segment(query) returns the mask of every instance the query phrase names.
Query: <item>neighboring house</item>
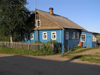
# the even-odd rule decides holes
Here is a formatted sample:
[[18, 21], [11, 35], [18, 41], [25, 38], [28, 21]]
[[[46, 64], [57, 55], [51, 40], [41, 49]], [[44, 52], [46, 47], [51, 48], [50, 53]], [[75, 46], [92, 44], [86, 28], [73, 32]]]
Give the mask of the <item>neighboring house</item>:
[[[89, 32], [83, 28], [67, 18], [57, 15], [53, 13], [53, 8], [49, 8], [49, 12], [47, 12], [36, 9], [33, 14], [32, 14], [28, 20], [28, 21], [32, 26], [30, 30], [32, 30], [28, 33], [26, 33], [22, 34], [21, 40], [24, 41], [29, 42], [27, 43], [34, 42], [36, 40], [38, 40], [45, 43], [46, 42], [51, 40], [49, 39], [55, 40], [59, 43], [63, 44], [62, 45], [62, 53], [64, 53], [64, 48], [68, 49], [66, 48], [70, 47], [69, 48], [73, 47], [78, 46], [79, 42], [83, 42], [83, 46], [86, 47], [94, 47], [96, 42], [96, 39], [95, 35], [94, 34], [96, 33], [93, 33]], [[93, 35], [93, 36], [95, 39], [95, 41], [92, 42], [92, 33]], [[36, 16], [36, 21], [35, 19]], [[87, 40], [88, 39], [90, 40]]]

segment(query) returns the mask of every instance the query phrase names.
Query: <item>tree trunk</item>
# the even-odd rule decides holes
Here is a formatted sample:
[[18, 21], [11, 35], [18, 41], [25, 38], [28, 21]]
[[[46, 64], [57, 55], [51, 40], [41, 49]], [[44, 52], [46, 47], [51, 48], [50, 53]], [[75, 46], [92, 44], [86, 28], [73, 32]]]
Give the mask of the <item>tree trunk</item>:
[[10, 43], [14, 42], [12, 40], [12, 35], [10, 35]]

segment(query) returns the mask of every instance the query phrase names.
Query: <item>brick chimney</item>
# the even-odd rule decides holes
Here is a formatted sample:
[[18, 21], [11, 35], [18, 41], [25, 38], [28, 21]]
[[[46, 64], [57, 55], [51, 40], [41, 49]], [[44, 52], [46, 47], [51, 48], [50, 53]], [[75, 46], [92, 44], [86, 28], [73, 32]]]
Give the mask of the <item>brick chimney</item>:
[[54, 13], [53, 12], [53, 8], [49, 8], [49, 12], [52, 16]]

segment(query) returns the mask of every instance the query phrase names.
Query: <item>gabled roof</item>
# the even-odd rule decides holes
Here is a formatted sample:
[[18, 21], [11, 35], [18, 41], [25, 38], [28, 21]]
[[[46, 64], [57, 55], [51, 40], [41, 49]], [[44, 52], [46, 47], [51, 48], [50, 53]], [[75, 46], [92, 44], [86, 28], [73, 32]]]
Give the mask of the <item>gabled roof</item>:
[[67, 28], [70, 29], [76, 29], [83, 30], [87, 31], [87, 30], [78, 25], [72, 21], [67, 18], [54, 14], [52, 15], [48, 13], [50, 12], [47, 12], [36, 9], [36, 13], [37, 12], [50, 20], [55, 23], [60, 27], [63, 29]]

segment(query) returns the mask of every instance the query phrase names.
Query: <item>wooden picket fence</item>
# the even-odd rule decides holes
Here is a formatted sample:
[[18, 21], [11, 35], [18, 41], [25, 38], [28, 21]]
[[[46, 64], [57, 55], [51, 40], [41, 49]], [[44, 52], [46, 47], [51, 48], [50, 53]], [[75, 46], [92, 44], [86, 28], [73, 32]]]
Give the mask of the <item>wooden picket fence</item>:
[[[19, 49], [21, 48], [22, 49], [33, 50], [33, 51], [37, 50], [38, 47], [39, 49], [43, 47], [41, 46], [44, 44], [40, 44], [30, 43], [16, 42], [11, 43], [9, 42], [0, 42], [0, 45], [5, 45], [7, 47]], [[53, 48], [54, 46], [54, 44], [48, 44], [49, 46]]]

